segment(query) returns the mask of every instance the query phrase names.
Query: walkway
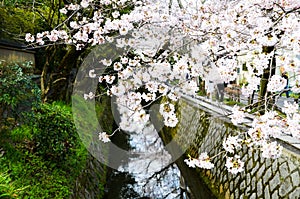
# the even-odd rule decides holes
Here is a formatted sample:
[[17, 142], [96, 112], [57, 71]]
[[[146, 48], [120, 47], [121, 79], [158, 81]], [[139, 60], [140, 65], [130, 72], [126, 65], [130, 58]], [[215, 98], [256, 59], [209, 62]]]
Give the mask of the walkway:
[[[217, 101], [213, 101], [202, 96], [198, 96], [198, 95], [194, 96], [182, 95], [183, 98], [191, 103], [196, 106], [201, 106], [203, 110], [207, 110], [220, 116], [227, 116], [231, 114], [232, 112], [232, 107], [224, 104]], [[289, 135], [284, 134], [280, 136], [276, 139], [276, 140], [286, 148], [294, 152], [299, 155], [300, 155], [300, 139], [298, 139]], [[292, 98], [280, 97], [276, 104], [280, 107], [282, 108], [283, 106], [284, 100], [289, 100], [287, 101], [292, 102], [295, 100]], [[250, 127], [251, 124], [254, 117], [254, 115], [248, 114], [246, 114], [246, 116], [244, 124], [245, 125]], [[226, 121], [226, 118], [222, 118], [225, 119]], [[227, 120], [229, 120], [228, 117]]]

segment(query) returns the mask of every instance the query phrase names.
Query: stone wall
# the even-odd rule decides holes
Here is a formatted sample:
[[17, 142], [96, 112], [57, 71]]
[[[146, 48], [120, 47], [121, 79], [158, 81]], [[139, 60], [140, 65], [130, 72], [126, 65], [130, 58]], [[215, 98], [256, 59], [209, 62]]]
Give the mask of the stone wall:
[[[215, 168], [208, 170], [197, 169], [199, 176], [208, 184], [210, 188], [218, 198], [251, 198], [263, 198], [268, 199], [285, 198], [298, 199], [300, 195], [300, 157], [298, 153], [285, 148], [281, 157], [275, 160], [271, 159], [266, 159], [261, 156], [259, 152], [244, 148], [240, 154], [245, 164], [245, 171], [236, 175], [227, 172], [225, 165], [225, 156], [221, 155], [214, 159]], [[174, 140], [189, 154], [193, 157], [198, 157], [198, 154], [205, 151], [212, 155], [218, 154], [222, 149], [222, 145], [223, 139], [227, 137], [229, 133], [233, 134], [243, 130], [232, 125], [226, 117], [203, 111], [208, 106], [202, 107], [186, 100], [181, 100], [177, 105], [179, 116], [179, 123], [175, 129], [168, 128], [164, 128], [162, 132], [172, 135]], [[226, 109], [222, 115], [227, 115]]]
[[88, 154], [85, 169], [83, 169], [81, 173], [76, 180], [72, 195], [71, 194], [70, 198], [79, 199], [101, 199], [104, 193], [104, 189], [103, 185], [105, 182], [106, 166], [101, 163], [95, 158], [90, 154]]
[[[89, 116], [90, 113], [95, 113], [99, 123], [103, 130], [107, 132], [112, 132], [113, 124], [114, 121], [113, 116], [110, 112], [111, 110], [111, 102], [110, 98], [105, 96], [101, 100], [96, 102], [91, 106], [87, 106], [85, 101], [83, 101], [82, 97], [73, 96], [73, 106], [75, 102], [80, 104], [81, 106], [77, 104], [77, 108], [87, 108], [82, 110], [73, 110], [73, 114], [75, 114], [77, 121], [75, 120], [78, 124], [82, 125], [82, 127], [76, 129], [81, 133], [79, 135], [82, 141], [88, 149], [88, 151], [85, 168], [81, 172], [77, 178], [70, 198], [79, 199], [99, 199], [104, 197], [105, 191], [106, 178], [108, 168], [104, 162], [108, 161], [109, 155], [108, 157], [109, 150], [107, 146], [97, 142], [98, 140], [98, 133], [91, 133], [89, 126], [95, 123], [89, 121], [95, 119]], [[97, 110], [90, 110], [91, 107]], [[86, 130], [83, 132], [79, 130], [85, 129]], [[81, 114], [79, 118], [77, 114]]]

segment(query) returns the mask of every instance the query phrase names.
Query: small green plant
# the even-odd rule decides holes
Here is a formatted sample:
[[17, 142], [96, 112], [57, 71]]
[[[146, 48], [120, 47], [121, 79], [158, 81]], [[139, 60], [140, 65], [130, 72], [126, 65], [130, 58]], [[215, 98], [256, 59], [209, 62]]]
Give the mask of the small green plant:
[[5, 173], [0, 173], [0, 198], [7, 199], [18, 198], [18, 194], [26, 188], [27, 187], [20, 188], [16, 188], [9, 175], [7, 172], [3, 172]]
[[78, 144], [78, 140], [75, 126], [73, 122], [70, 108], [62, 103], [58, 102], [55, 102], [51, 104], [42, 104], [34, 110], [35, 112], [33, 119], [32, 125], [33, 129], [33, 140], [36, 146], [36, 152], [45, 158], [54, 162], [59, 162], [65, 159], [69, 155], [74, 154], [74, 147]]
[[[299, 99], [300, 97], [299, 93], [296, 93], [290, 92], [290, 97], [295, 99]], [[285, 96], [285, 93], [284, 94]]]
[[232, 100], [228, 98], [225, 98], [224, 101], [225, 104], [229, 106], [235, 106], [233, 105], [243, 106], [244, 104], [240, 102]]

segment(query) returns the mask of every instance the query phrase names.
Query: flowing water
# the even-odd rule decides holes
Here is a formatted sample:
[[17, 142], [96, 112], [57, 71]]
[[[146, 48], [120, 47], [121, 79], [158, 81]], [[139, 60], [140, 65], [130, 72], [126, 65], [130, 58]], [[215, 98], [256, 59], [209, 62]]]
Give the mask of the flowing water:
[[188, 168], [183, 162], [183, 158], [179, 158], [175, 163], [170, 163], [172, 158], [171, 154], [164, 149], [164, 144], [152, 125], [146, 128], [142, 133], [136, 134], [129, 134], [123, 133], [123, 138], [117, 137], [113, 142], [121, 147], [126, 148], [130, 151], [130, 156], [128, 160], [120, 160], [119, 166], [118, 170], [109, 169], [107, 183], [105, 197], [107, 199], [160, 199], [164, 198], [169, 199], [174, 199], [195, 198], [200, 199], [215, 198], [196, 174], [194, 169]]

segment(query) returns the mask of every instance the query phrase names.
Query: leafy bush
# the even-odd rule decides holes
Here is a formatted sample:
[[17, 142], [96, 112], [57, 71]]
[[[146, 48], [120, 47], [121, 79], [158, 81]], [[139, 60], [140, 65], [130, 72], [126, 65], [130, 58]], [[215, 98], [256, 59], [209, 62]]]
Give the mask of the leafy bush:
[[33, 141], [35, 142], [36, 146], [37, 153], [45, 158], [55, 162], [59, 162], [65, 159], [69, 155], [74, 154], [74, 148], [78, 143], [78, 138], [75, 126], [73, 122], [70, 108], [62, 103], [55, 102], [51, 104], [41, 104], [40, 107], [36, 108], [32, 124], [33, 130]]
[[8, 112], [8, 114], [12, 113], [12, 116], [19, 116], [20, 110], [24, 111], [25, 110], [30, 110], [32, 105], [34, 105], [38, 102], [40, 102], [40, 91], [36, 84], [32, 80], [32, 72], [33, 68], [32, 67], [31, 62], [17, 63], [7, 63], [0, 60], [0, 120], [4, 111]]
[[[85, 165], [85, 159], [86, 153], [80, 153], [84, 156], [78, 158], [76, 164], [71, 163], [70, 160], [66, 160], [71, 164], [69, 169], [57, 167], [57, 164], [45, 160], [41, 157], [22, 149], [12, 149], [11, 153], [8, 150], [5, 157], [0, 158], [0, 165], [5, 168], [0, 168], [0, 199], [13, 198], [38, 199], [45, 198], [69, 198], [75, 183], [77, 177]], [[80, 150], [84, 150], [83, 146]], [[3, 175], [3, 180], [2, 180], [1, 175]], [[73, 156], [72, 159], [76, 159]]]
[[87, 150], [79, 141], [72, 151], [75, 154], [67, 156], [65, 160], [58, 163], [56, 158], [54, 162], [44, 158], [34, 150], [35, 146], [34, 142], [32, 140], [35, 126], [24, 124], [10, 131], [2, 131], [0, 134], [0, 175], [2, 174], [4, 180], [0, 177], [0, 197], [1, 199], [12, 198], [36, 199], [45, 198], [69, 198], [72, 193], [73, 188], [77, 178], [85, 166], [86, 162]]

